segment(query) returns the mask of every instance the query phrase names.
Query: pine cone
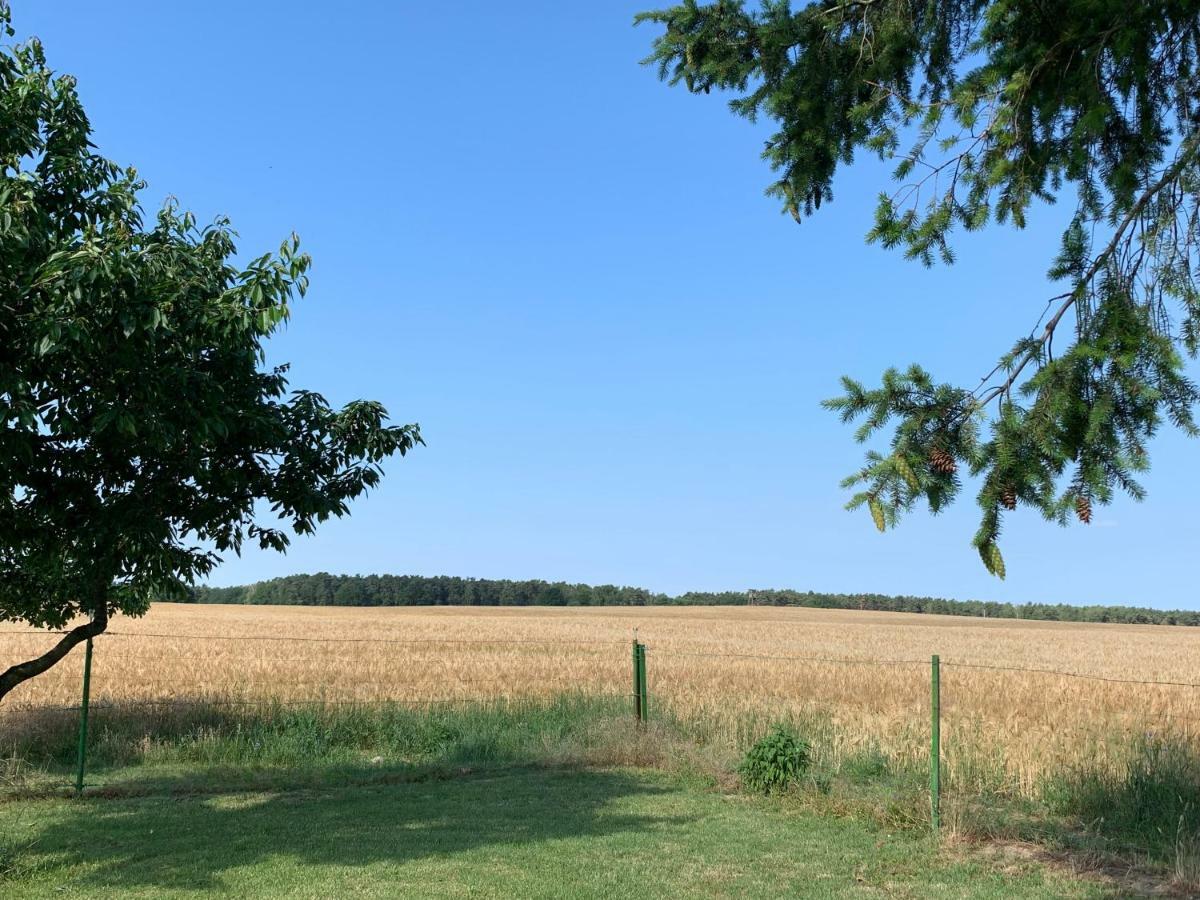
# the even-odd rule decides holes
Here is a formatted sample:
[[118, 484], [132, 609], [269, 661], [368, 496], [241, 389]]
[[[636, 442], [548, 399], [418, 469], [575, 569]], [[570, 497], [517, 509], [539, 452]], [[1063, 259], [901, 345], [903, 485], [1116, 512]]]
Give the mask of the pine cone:
[[1085, 495], [1078, 495], [1075, 501], [1075, 508], [1078, 519], [1085, 524], [1089, 524], [1092, 517], [1092, 506], [1090, 498]]
[[935, 448], [929, 453], [930, 464], [933, 471], [942, 474], [953, 474], [957, 469], [957, 465], [956, 461], [952, 455], [944, 449], [940, 448]]
[[1000, 501], [1002, 506], [1009, 510], [1016, 510], [1017, 500], [1015, 489], [1011, 486], [1006, 486], [1002, 492]]

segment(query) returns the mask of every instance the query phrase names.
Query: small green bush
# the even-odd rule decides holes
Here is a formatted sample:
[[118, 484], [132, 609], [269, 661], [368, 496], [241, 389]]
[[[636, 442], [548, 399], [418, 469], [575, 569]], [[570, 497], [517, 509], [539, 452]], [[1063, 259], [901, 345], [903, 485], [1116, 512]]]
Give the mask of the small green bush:
[[785, 790], [804, 775], [811, 761], [811, 749], [808, 743], [799, 738], [784, 725], [780, 724], [753, 745], [746, 754], [738, 770], [744, 786], [754, 792], [768, 794]]

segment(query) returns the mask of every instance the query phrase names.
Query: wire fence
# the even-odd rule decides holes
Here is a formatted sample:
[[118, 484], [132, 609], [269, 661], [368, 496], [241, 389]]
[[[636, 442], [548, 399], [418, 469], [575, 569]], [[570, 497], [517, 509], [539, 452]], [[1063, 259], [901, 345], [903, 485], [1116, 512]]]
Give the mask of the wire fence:
[[[94, 640], [101, 643], [119, 639], [187, 641], [208, 645], [212, 643], [295, 645], [315, 644], [324, 646], [355, 645], [398, 646], [416, 648], [526, 647], [551, 648], [596, 648], [596, 652], [630, 645], [628, 640], [584, 638], [446, 638], [328, 637], [284, 635], [105, 631]], [[793, 662], [875, 667], [929, 667], [930, 658], [857, 657], [824, 655], [732, 652], [709, 649], [681, 649], [675, 646], [642, 643], [650, 657], [734, 661]], [[984, 663], [940, 657], [941, 668], [1040, 675], [1112, 684], [1200, 689], [1200, 682], [1176, 680], [1125, 677], [1044, 667]], [[220, 655], [211, 651], [196, 653], [167, 652], [139, 653], [120, 648], [117, 655], [120, 663], [140, 662], [162, 664], [166, 659], [192, 661], [220, 661]], [[306, 654], [244, 656], [239, 662], [246, 665], [289, 662], [313, 663], [314, 655]], [[0, 629], [0, 638], [61, 636], [66, 631]], [[362, 660], [357, 654], [321, 654], [320, 662]], [[392, 686], [394, 682], [357, 681], [362, 686]], [[13, 655], [0, 642], [0, 660]], [[306, 682], [287, 682], [287, 686], [305, 686]], [[180, 684], [182, 697], [186, 698], [187, 684]], [[181, 699], [174, 695], [163, 702]]]
[[[659, 715], [695, 723], [724, 717], [733, 743], [743, 743], [775, 716], [821, 714], [846, 746], [872, 744], [930, 766], [934, 817], [943, 759], [952, 773], [976, 769], [989, 752], [1024, 779], [1034, 777], [1050, 757], [1166, 733], [1191, 742], [1200, 731], [1200, 682], [955, 659], [749, 652], [678, 640], [649, 641], [629, 640], [577, 637], [353, 637], [113, 630], [97, 637], [85, 663], [73, 652], [44, 692], [0, 702], [0, 715], [42, 710], [81, 714], [79, 787], [83, 784], [87, 716], [145, 710], [303, 708], [397, 705], [425, 707], [550, 696], [567, 691], [629, 697], [631, 714], [641, 722]], [[0, 628], [0, 670], [30, 648], [15, 643], [44, 641], [63, 632]]]

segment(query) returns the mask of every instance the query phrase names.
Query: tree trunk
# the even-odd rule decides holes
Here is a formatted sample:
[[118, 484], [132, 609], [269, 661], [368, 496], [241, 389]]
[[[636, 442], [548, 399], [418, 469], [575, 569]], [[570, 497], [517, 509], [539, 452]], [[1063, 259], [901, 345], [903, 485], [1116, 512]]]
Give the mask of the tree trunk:
[[97, 636], [105, 631], [108, 623], [107, 603], [102, 603], [93, 620], [66, 632], [55, 646], [41, 656], [12, 666], [0, 674], [0, 700], [20, 684], [47, 671], [67, 655], [74, 647], [88, 638]]

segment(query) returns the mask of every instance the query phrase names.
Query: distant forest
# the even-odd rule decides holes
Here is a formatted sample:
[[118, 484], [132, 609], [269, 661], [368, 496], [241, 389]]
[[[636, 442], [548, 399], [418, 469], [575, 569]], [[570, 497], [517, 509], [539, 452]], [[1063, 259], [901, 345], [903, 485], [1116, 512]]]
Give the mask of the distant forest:
[[507, 606], [756, 605], [868, 610], [1036, 620], [1200, 626], [1200, 611], [1168, 611], [1124, 606], [1081, 606], [1033, 603], [1019, 604], [873, 594], [837, 594], [783, 590], [754, 590], [731, 592], [690, 592], [674, 596], [626, 586], [570, 584], [559, 582], [475, 579], [448, 576], [372, 575], [335, 575], [320, 573], [309, 575], [294, 575], [242, 586], [218, 588], [203, 586], [190, 589], [190, 600], [197, 603], [357, 606], [458, 605]]

